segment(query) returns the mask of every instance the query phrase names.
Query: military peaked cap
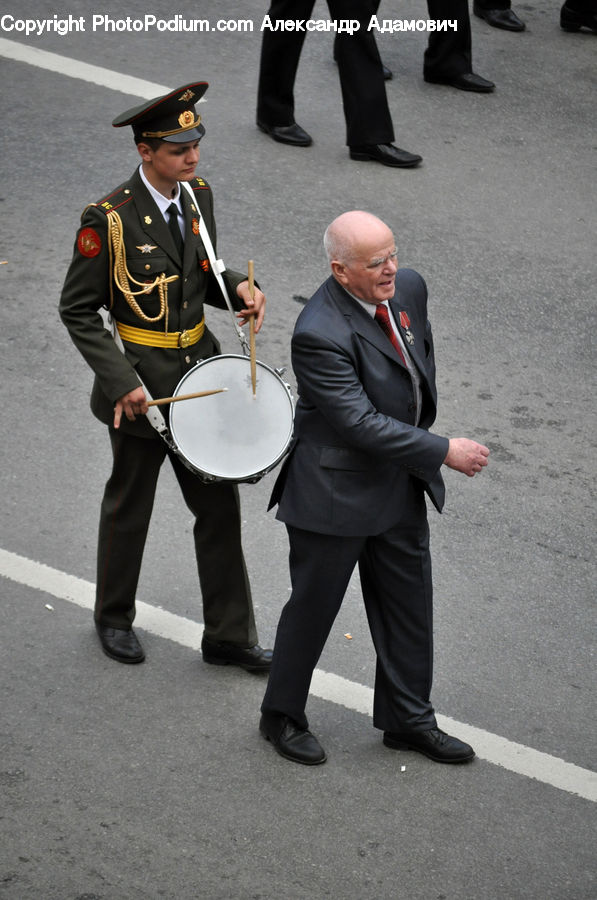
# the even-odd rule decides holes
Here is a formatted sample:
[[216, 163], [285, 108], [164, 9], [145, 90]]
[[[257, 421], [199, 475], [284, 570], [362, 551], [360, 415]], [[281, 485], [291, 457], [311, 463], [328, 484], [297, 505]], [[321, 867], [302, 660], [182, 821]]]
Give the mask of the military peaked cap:
[[112, 123], [114, 127], [132, 126], [136, 142], [141, 141], [145, 138], [155, 138], [177, 143], [198, 140], [205, 134], [205, 129], [201, 122], [201, 118], [196, 112], [194, 104], [202, 97], [208, 87], [208, 82], [196, 82], [179, 88], [163, 96], [151, 100], [141, 105], [126, 111], [114, 119]]

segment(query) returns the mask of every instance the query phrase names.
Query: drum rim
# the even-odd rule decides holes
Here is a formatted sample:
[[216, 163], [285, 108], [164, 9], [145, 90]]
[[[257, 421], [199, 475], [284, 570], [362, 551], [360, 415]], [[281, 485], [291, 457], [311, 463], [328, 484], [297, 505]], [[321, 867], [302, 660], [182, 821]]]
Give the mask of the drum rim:
[[[171, 436], [176, 447], [176, 451], [198, 475], [213, 481], [228, 481], [238, 483], [249, 482], [258, 480], [277, 466], [288, 452], [292, 440], [294, 425], [295, 404], [290, 387], [284, 381], [275, 369], [260, 360], [256, 360], [256, 365], [270, 372], [283, 388], [288, 401], [291, 415], [289, 431], [284, 448], [265, 468], [253, 473], [242, 476], [236, 476], [215, 474], [199, 467], [184, 453], [175, 437], [175, 429], [172, 425], [172, 421], [170, 416], [170, 426]], [[244, 354], [222, 353], [199, 361], [182, 376], [173, 392], [173, 396], [177, 396], [184, 382], [190, 375], [203, 366], [220, 359], [239, 359], [250, 364], [250, 358]]]

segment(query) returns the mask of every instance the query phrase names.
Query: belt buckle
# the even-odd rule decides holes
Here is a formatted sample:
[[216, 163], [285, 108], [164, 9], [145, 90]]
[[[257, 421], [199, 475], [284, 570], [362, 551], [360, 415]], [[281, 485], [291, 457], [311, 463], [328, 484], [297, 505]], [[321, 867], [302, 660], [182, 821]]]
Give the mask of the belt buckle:
[[179, 338], [179, 347], [184, 349], [188, 347], [191, 343], [191, 337], [188, 331], [186, 329], [180, 333]]

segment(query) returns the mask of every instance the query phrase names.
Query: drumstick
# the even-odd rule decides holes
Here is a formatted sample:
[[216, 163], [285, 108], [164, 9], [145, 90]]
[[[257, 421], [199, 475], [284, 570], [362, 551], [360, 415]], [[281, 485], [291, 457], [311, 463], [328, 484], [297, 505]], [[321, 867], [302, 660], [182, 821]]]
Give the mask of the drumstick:
[[[250, 355], [251, 379], [253, 395], [256, 396], [256, 358], [255, 335], [255, 323], [254, 319], [255, 313], [250, 316]], [[253, 260], [248, 260], [248, 273], [249, 291], [251, 299], [254, 299], [254, 265]]]
[[215, 389], [181, 395], [152, 400], [147, 403], [148, 406], [157, 406], [189, 399], [204, 397], [222, 392], [226, 392], [228, 388], [223, 388], [219, 389]]

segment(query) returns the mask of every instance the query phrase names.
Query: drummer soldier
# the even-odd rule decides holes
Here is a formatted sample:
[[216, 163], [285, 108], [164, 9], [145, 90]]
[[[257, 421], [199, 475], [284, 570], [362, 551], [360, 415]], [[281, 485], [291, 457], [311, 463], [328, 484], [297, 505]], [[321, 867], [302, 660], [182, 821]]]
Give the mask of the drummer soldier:
[[[209, 85], [197, 81], [127, 111], [112, 121], [115, 127], [131, 126], [142, 163], [128, 180], [85, 209], [60, 300], [60, 315], [75, 345], [95, 373], [91, 399], [92, 412], [109, 427], [114, 463], [101, 506], [94, 619], [104, 653], [122, 663], [140, 663], [145, 656], [134, 630], [135, 597], [159, 470], [168, 454], [185, 500], [195, 518], [194, 537], [204, 616], [203, 659], [209, 663], [238, 665], [249, 671], [269, 670], [272, 652], [259, 647], [241, 539], [238, 487], [230, 482], [205, 483], [175, 456], [146, 419], [148, 408], [143, 383], [154, 398], [171, 397], [182, 376], [199, 361], [217, 355], [221, 348], [205, 322], [204, 304], [225, 307], [200, 232], [201, 217], [215, 247], [216, 237], [212, 193], [208, 183], [195, 174], [204, 127], [195, 107]], [[252, 298], [246, 276], [229, 270], [222, 274], [233, 306], [242, 325], [254, 314], [256, 332], [263, 321], [265, 297], [257, 287]], [[100, 309], [109, 309], [122, 342], [123, 353], [104, 324]], [[192, 195], [179, 182], [189, 183]]]

